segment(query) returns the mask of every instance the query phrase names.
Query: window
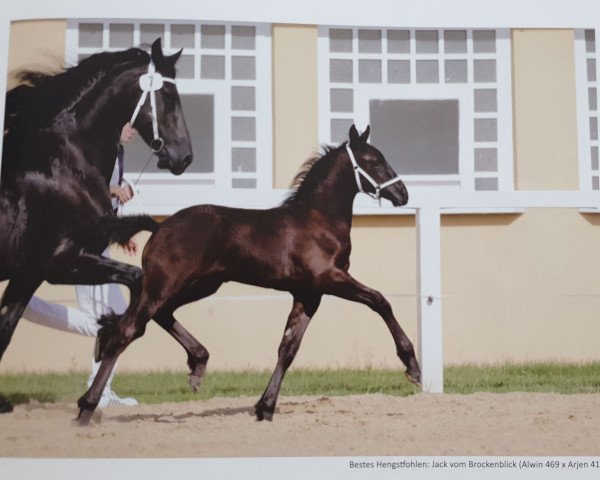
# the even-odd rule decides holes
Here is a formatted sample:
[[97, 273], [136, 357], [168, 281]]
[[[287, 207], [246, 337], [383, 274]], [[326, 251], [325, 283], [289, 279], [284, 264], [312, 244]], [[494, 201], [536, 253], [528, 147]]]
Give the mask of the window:
[[[148, 185], [176, 186], [173, 196], [184, 196], [185, 187], [217, 191], [227, 191], [231, 189], [272, 189], [271, 64], [271, 36], [269, 24], [206, 23], [202, 22], [105, 21], [71, 20], [67, 34], [67, 62], [73, 64], [83, 58], [99, 51], [118, 50], [151, 43], [158, 37], [163, 38], [163, 47], [167, 56], [183, 48], [183, 53], [177, 65], [177, 84], [193, 144], [194, 160], [183, 177], [176, 177], [157, 169], [155, 160], [148, 161], [150, 154], [148, 147], [139, 139], [126, 146], [126, 172], [135, 179], [144, 170], [139, 184], [141, 192]], [[174, 202], [180, 204], [198, 202], [196, 197]]]
[[513, 190], [511, 66], [509, 30], [494, 30], [382, 29], [321, 27], [319, 35], [320, 142], [337, 143], [346, 140], [349, 127], [355, 122], [360, 130], [371, 124], [371, 142], [381, 150], [398, 173], [402, 174], [407, 184], [444, 187], [467, 190]]
[[576, 71], [577, 83], [578, 136], [580, 167], [580, 190], [600, 190], [600, 177], [598, 127], [598, 98], [597, 49], [596, 31], [592, 29], [586, 30], [576, 30], [575, 36]]

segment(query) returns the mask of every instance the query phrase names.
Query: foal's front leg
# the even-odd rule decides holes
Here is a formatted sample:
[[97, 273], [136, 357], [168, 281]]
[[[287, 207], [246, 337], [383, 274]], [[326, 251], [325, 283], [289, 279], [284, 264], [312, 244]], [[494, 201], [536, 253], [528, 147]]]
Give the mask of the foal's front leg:
[[255, 410], [256, 416], [258, 421], [266, 420], [271, 421], [272, 419], [283, 378], [287, 370], [293, 361], [297, 353], [301, 343], [302, 338], [311, 319], [320, 304], [321, 296], [317, 294], [309, 294], [311, 295], [294, 296], [294, 303], [286, 325], [284, 335], [280, 344], [278, 354], [278, 361], [269, 383], [261, 398], [255, 406]]
[[334, 295], [349, 300], [361, 303], [368, 306], [382, 317], [394, 340], [398, 356], [407, 368], [406, 375], [411, 382], [417, 385], [421, 386], [421, 371], [415, 354], [413, 345], [395, 318], [390, 304], [380, 292], [365, 286], [356, 280], [348, 273], [342, 270], [335, 270], [325, 277], [323, 284], [324, 293]]

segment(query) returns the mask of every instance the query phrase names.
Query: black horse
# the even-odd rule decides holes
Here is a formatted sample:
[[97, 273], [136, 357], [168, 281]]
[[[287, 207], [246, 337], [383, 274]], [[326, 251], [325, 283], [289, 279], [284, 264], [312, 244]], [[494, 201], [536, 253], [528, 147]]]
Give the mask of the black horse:
[[[297, 353], [304, 333], [324, 294], [332, 295], [365, 304], [380, 314], [392, 335], [398, 355], [407, 368], [406, 375], [410, 381], [420, 384], [421, 372], [412, 344], [394, 317], [391, 307], [382, 294], [359, 283], [348, 273], [351, 248], [350, 239], [353, 199], [359, 191], [389, 199], [397, 207], [408, 202], [408, 191], [379, 151], [367, 143], [369, 128], [360, 137], [354, 126], [349, 131], [350, 142], [308, 162], [296, 179], [297, 186], [289, 198], [279, 207], [266, 210], [251, 210], [202, 205], [184, 209], [164, 221], [148, 241], [143, 254], [143, 287], [141, 295], [133, 300], [123, 316], [104, 316], [99, 336], [102, 365], [91, 387], [79, 400], [81, 425], [89, 422], [108, 376], [117, 358], [134, 339], [142, 336], [151, 317], [163, 324], [175, 324], [173, 313], [178, 307], [213, 294], [223, 282], [233, 281], [290, 292], [294, 302], [279, 349], [279, 358], [270, 382], [255, 409], [258, 420], [271, 420], [284, 375]], [[195, 390], [204, 374], [209, 355], [206, 348], [178, 328], [176, 338], [186, 349], [191, 370], [189, 383]]]
[[[170, 57], [163, 56], [160, 38], [152, 46], [151, 55], [140, 48], [113, 53], [99, 53], [56, 75], [25, 72], [22, 76], [23, 84], [7, 92], [2, 160], [2, 182], [0, 194], [0, 281], [9, 280], [0, 305], [0, 360], [4, 354], [25, 307], [43, 280], [55, 284], [88, 284], [121, 283], [134, 290], [142, 272], [133, 266], [105, 258], [101, 254], [111, 242], [123, 243], [140, 230], [154, 230], [157, 222], [146, 216], [116, 218], [112, 208], [108, 185], [114, 167], [122, 127], [130, 120], [159, 158], [158, 166], [180, 175], [192, 161], [191, 143], [174, 82], [175, 64], [182, 51]], [[0, 411], [11, 411], [12, 405], [0, 395]], [[152, 98], [153, 109], [144, 101], [149, 94]]]

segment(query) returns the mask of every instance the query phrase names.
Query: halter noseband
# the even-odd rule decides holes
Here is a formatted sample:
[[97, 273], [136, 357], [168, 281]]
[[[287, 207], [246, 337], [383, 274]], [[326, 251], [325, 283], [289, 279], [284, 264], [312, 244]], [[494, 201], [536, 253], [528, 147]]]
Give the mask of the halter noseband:
[[164, 82], [169, 82], [175, 84], [175, 79], [165, 77], [156, 71], [154, 63], [150, 61], [147, 73], [140, 76], [139, 81], [139, 85], [142, 91], [142, 94], [133, 113], [129, 124], [133, 126], [135, 120], [141, 108], [144, 104], [149, 92], [150, 96], [151, 114], [153, 134], [153, 140], [151, 143], [151, 148], [154, 154], [160, 153], [164, 146], [164, 141], [159, 135], [156, 108], [156, 103], [155, 92], [159, 90], [163, 87]]
[[[360, 192], [368, 195], [374, 199], [380, 201], [380, 194], [383, 189], [401, 180], [400, 176], [397, 176], [381, 184], [379, 184], [363, 169], [359, 166], [349, 145], [347, 143], [346, 149], [353, 167], [356, 183]], [[364, 191], [360, 177], [362, 175], [374, 188], [376, 192], [368, 192]]]

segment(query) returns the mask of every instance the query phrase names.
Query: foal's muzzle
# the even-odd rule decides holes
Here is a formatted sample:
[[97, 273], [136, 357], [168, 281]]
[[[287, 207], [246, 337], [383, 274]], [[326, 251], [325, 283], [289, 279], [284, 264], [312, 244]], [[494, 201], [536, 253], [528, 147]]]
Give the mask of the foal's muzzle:
[[380, 196], [390, 201], [394, 207], [400, 207], [406, 205], [409, 199], [409, 195], [407, 189], [405, 185], [402, 181], [398, 181], [384, 189], [380, 192]]

